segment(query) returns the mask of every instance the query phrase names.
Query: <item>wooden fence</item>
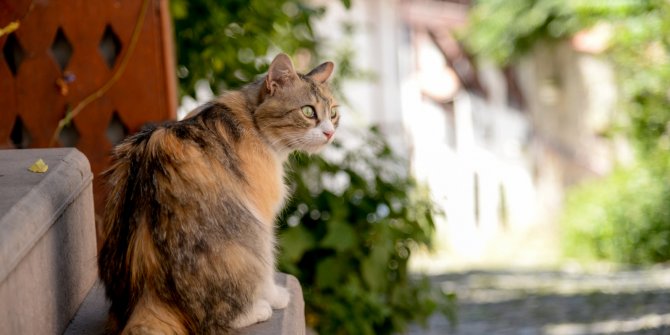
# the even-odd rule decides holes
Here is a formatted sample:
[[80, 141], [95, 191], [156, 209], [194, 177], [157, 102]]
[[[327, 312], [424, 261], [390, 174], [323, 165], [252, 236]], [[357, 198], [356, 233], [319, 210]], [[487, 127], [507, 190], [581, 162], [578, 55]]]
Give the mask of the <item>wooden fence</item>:
[[105, 192], [98, 174], [109, 165], [109, 154], [112, 147], [128, 134], [137, 131], [143, 124], [175, 118], [176, 104], [176, 82], [169, 13], [167, 0], [0, 0], [0, 29], [11, 30], [0, 37], [0, 148], [35, 148], [69, 146], [78, 148], [88, 157], [95, 177], [94, 187], [96, 212], [100, 214], [104, 203]]

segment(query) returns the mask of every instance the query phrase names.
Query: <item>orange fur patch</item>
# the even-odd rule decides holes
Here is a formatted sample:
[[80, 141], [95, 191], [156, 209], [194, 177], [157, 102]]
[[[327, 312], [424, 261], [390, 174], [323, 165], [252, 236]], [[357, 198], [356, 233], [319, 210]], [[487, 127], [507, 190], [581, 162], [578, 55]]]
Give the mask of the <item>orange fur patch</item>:
[[283, 169], [280, 162], [275, 156], [275, 154], [260, 146], [260, 143], [248, 143], [240, 149], [240, 157], [242, 162], [242, 166], [249, 180], [255, 181], [245, 189], [246, 196], [262, 217], [260, 219], [267, 224], [272, 224], [277, 211], [283, 200], [285, 192], [285, 186], [283, 182]]
[[139, 226], [128, 249], [128, 259], [130, 263], [127, 267], [130, 269], [131, 283], [135, 284], [145, 282], [158, 270], [158, 261], [157, 252], [154, 247], [152, 240], [151, 233], [146, 222], [140, 222]]
[[184, 321], [178, 312], [170, 308], [148, 293], [145, 293], [139, 300], [126, 326], [121, 333], [121, 335], [150, 334], [183, 335], [187, 335], [188, 333], [184, 326]]

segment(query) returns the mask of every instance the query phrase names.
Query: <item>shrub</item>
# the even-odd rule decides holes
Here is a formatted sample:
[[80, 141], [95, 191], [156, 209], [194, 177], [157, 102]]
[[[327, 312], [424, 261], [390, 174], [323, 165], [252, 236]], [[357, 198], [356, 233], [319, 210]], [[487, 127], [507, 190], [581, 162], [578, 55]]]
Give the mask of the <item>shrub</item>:
[[291, 177], [293, 197], [281, 218], [280, 246], [281, 250], [279, 264], [281, 269], [298, 277], [304, 289], [307, 323], [321, 334], [389, 334], [401, 332], [410, 321], [424, 321], [436, 311], [442, 311], [453, 318], [453, 296], [432, 289], [426, 278], [412, 278], [408, 272], [408, 260], [414, 248], [430, 246], [434, 226], [433, 221], [436, 210], [426, 193], [408, 174], [407, 165], [397, 157], [374, 127], [364, 138], [365, 145], [349, 151], [338, 145], [334, 145], [337, 158], [328, 160], [318, 156], [296, 155], [293, 160]]
[[667, 181], [667, 174], [662, 174], [659, 170], [648, 164], [642, 164], [637, 166], [618, 170], [604, 179], [582, 185], [569, 193], [562, 221], [565, 251], [570, 256], [589, 259], [605, 260], [633, 264], [643, 264], [670, 261], [670, 205], [670, 185]]
[[267, 71], [271, 59], [267, 54], [279, 51], [294, 54], [299, 50], [315, 56], [319, 40], [315, 34], [312, 25], [313, 21], [325, 13], [325, 8], [304, 0], [278, 0], [274, 1], [256, 0], [213, 1], [207, 0], [171, 0], [170, 4], [175, 34], [179, 81], [182, 94], [193, 94], [193, 88], [198, 80], [205, 79], [218, 91], [224, 88], [236, 88], [254, 79], [257, 74]]

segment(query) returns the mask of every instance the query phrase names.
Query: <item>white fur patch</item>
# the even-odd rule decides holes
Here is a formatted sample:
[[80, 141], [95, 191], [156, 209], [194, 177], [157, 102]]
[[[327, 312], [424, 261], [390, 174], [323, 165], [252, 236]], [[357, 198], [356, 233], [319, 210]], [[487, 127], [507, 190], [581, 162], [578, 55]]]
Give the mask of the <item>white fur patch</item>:
[[265, 321], [269, 319], [272, 315], [272, 308], [269, 302], [261, 299], [256, 301], [252, 304], [251, 308], [236, 318], [230, 325], [234, 328], [243, 328], [256, 323]]

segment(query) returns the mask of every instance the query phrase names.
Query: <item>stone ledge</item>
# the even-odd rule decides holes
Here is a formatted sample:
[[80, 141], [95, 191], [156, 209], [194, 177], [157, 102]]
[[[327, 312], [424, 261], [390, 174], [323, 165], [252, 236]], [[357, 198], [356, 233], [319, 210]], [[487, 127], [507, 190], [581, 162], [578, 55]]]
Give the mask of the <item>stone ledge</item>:
[[[68, 148], [53, 149], [4, 150], [0, 152], [0, 185], [2, 190], [0, 197], [0, 219], [0, 282], [2, 282], [44, 234], [57, 220], [85, 187], [90, 186], [93, 177], [86, 157], [76, 149]], [[41, 158], [48, 164], [49, 170], [42, 174], [31, 172], [27, 170], [36, 160]]]
[[[301, 288], [297, 279], [293, 276], [280, 273], [277, 273], [275, 279], [278, 285], [288, 288], [291, 295], [291, 300], [287, 308], [280, 310], [274, 310], [271, 319], [265, 322], [256, 324], [238, 331], [237, 335], [305, 335], [304, 303]], [[63, 335], [99, 335], [103, 334], [105, 324], [107, 315], [108, 305], [104, 295], [104, 289], [99, 281], [91, 290], [77, 313], [74, 319]]]
[[[0, 150], [0, 235], [0, 316], [0, 332], [10, 334], [61, 334], [95, 281], [97, 273], [95, 260], [96, 250], [95, 230], [91, 181], [92, 177], [87, 158], [74, 148], [55, 149]], [[48, 172], [41, 174], [33, 173], [27, 170], [36, 160], [42, 158], [49, 166]]]

